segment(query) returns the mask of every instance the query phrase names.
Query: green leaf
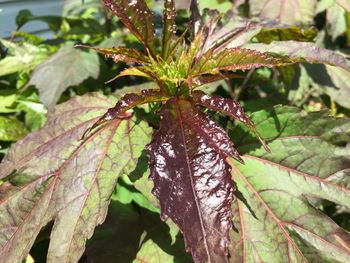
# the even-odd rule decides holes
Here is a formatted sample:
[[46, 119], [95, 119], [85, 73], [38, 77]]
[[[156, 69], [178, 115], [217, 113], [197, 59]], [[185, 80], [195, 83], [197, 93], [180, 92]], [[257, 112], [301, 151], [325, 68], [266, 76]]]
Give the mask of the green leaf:
[[6, 231], [6, 235], [0, 236], [0, 255], [4, 262], [20, 262], [27, 254], [41, 228], [45, 226], [49, 221], [54, 221], [48, 255], [48, 262], [77, 262], [83, 253], [86, 240], [92, 236], [95, 226], [100, 224], [104, 221], [111, 195], [114, 190], [118, 176], [131, 173], [135, 168], [139, 156], [150, 138], [150, 129], [147, 124], [141, 121], [136, 122], [135, 118], [112, 121], [84, 141], [80, 140], [83, 133], [89, 127], [110, 107], [114, 105], [115, 100], [97, 94], [77, 97], [56, 107], [49, 115], [48, 120], [44, 128], [37, 132], [33, 133], [13, 146], [0, 165], [0, 177], [4, 181], [0, 186], [1, 203], [0, 208], [2, 218], [0, 225], [1, 231]]
[[3, 113], [15, 112], [16, 110], [17, 109], [10, 108], [16, 100], [17, 98], [17, 94], [12, 90], [2, 90], [4, 91], [0, 91], [0, 112]]
[[294, 25], [309, 25], [313, 24], [313, 20], [315, 11], [316, 4], [316, 0], [310, 0], [306, 1], [302, 0], [289, 0], [287, 3], [283, 0], [249, 0], [250, 12], [252, 16], [258, 16], [264, 19], [277, 19], [281, 22], [285, 24]]
[[23, 138], [28, 132], [23, 122], [19, 121], [18, 119], [14, 117], [10, 117], [0, 116], [0, 141], [16, 141]]
[[191, 256], [184, 251], [184, 243], [182, 237], [174, 223], [161, 221], [158, 213], [153, 213], [145, 209], [129, 205], [122, 204], [117, 201], [112, 201], [109, 210], [106, 220], [103, 225], [99, 226], [96, 230], [92, 239], [88, 243], [84, 258], [89, 261], [106, 262], [115, 262], [116, 259], [122, 259], [123, 262], [158, 262], [171, 263], [173, 262], [186, 263], [192, 262]]
[[326, 24], [328, 33], [332, 36], [332, 40], [334, 41], [337, 37], [345, 33], [347, 29], [346, 20], [346, 8], [348, 13], [349, 11], [350, 13], [350, 3], [347, 3], [347, 1], [327, 0], [322, 0], [317, 3], [317, 6], [316, 13], [322, 13], [320, 12], [326, 11]]
[[60, 96], [68, 87], [80, 84], [89, 77], [97, 78], [99, 75], [99, 61], [96, 53], [90, 53], [81, 51], [76, 49], [71, 45], [67, 45], [60, 48], [58, 52], [51, 56], [43, 63], [36, 68], [32, 74], [30, 80], [27, 85], [27, 87], [33, 85], [39, 90], [40, 99], [47, 107], [51, 107], [59, 100]]
[[[249, 133], [238, 129], [231, 134], [240, 144], [239, 150], [246, 153], [244, 156], [245, 166], [232, 161], [232, 174], [238, 188], [237, 199], [233, 206], [235, 231], [231, 233], [232, 244], [231, 249], [233, 261], [254, 262], [255, 260], [267, 262], [314, 262], [347, 262], [349, 255], [350, 235], [319, 210], [316, 200], [327, 200], [350, 208], [350, 189], [342, 185], [341, 178], [349, 177], [349, 133], [350, 123], [348, 119], [335, 119], [327, 116], [327, 112], [306, 113], [296, 108], [279, 106], [269, 112], [264, 110], [253, 115], [253, 122], [258, 123], [257, 128], [265, 139], [271, 140], [269, 145], [273, 153], [268, 154], [260, 148], [252, 139]], [[333, 176], [337, 172], [343, 175], [335, 182]]]
[[103, 0], [104, 4], [111, 9], [113, 13], [117, 15], [122, 23], [137, 37], [139, 41], [143, 43], [148, 50], [150, 52], [154, 55], [156, 53], [154, 44], [155, 38], [155, 30], [153, 22], [153, 18], [152, 13], [144, 0]]
[[268, 28], [262, 28], [258, 34], [254, 37], [260, 42], [269, 44], [273, 41], [284, 41], [289, 40], [311, 42], [313, 41], [317, 34], [317, 30], [314, 28], [305, 28], [305, 29], [298, 27], [293, 27]]
[[27, 23], [31, 21], [42, 21], [47, 23], [52, 31], [57, 32], [59, 31], [62, 21], [62, 17], [58, 16], [34, 16], [30, 11], [26, 9], [27, 10], [21, 10], [16, 17], [16, 23], [18, 28], [22, 27], [23, 26]]
[[336, 52], [322, 48], [313, 43], [306, 42], [290, 41], [274, 41], [269, 44], [247, 44], [243, 46], [246, 48], [253, 49], [262, 52], [269, 52], [278, 54], [284, 56], [289, 56], [294, 63], [301, 62], [313, 63], [322, 64], [327, 64], [344, 68], [346, 70], [350, 71], [350, 64], [347, 60], [345, 56], [338, 52]]
[[345, 70], [342, 68], [326, 65], [299, 65], [300, 69], [295, 72], [293, 81], [292, 81], [289, 93], [290, 98], [293, 102], [298, 103], [305, 101], [312, 92], [325, 93], [329, 95], [336, 102], [340, 105], [346, 108], [350, 109], [350, 103], [349, 99], [350, 93], [350, 72]]
[[209, 30], [214, 32], [207, 39], [206, 47], [211, 48], [211, 47], [220, 48], [230, 48], [239, 47], [249, 42], [255, 38], [260, 42], [269, 43], [272, 41], [292, 40], [305, 41], [312, 41], [317, 34], [317, 30], [314, 28], [299, 28], [301, 27], [287, 25], [274, 20], [249, 21], [249, 23], [241, 17], [237, 16], [233, 16], [226, 19], [220, 18], [215, 24], [210, 19], [208, 25], [204, 26]]
[[18, 44], [7, 41], [1, 39], [1, 41], [5, 47], [9, 49], [9, 54], [4, 58], [0, 59], [0, 76], [11, 74], [18, 72], [29, 72], [33, 69], [39, 64], [47, 59], [48, 54], [47, 50], [35, 46], [25, 42], [22, 44]]

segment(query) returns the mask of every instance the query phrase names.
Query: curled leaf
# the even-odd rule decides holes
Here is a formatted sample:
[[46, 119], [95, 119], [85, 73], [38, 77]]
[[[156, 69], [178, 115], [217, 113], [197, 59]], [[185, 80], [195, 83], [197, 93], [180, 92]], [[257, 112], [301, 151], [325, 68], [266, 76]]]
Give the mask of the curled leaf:
[[231, 99], [223, 98], [219, 96], [213, 95], [215, 96], [210, 96], [200, 91], [195, 91], [193, 94], [193, 98], [196, 103], [200, 105], [204, 106], [211, 110], [220, 112], [233, 118], [238, 120], [248, 126], [254, 133], [258, 138], [267, 152], [271, 152], [268, 146], [265, 142], [261, 137], [259, 133], [256, 129], [255, 125], [248, 115], [246, 115], [242, 107], [238, 102]]
[[152, 102], [161, 102], [170, 99], [160, 91], [151, 89], [152, 90], [142, 90], [140, 94], [130, 93], [125, 95], [122, 99], [118, 101], [114, 107], [108, 109], [106, 113], [101, 117], [84, 133], [82, 138], [85, 139], [90, 133], [95, 128], [100, 126], [105, 123], [118, 118], [121, 119], [130, 117], [130, 114], [127, 113], [127, 111], [139, 105]]

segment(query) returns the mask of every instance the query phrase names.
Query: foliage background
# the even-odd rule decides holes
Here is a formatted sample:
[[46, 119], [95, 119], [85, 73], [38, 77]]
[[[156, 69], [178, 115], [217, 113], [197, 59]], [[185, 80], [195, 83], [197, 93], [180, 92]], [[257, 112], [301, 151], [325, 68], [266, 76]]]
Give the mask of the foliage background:
[[[99, 56], [95, 53], [74, 49], [73, 45], [78, 43], [106, 47], [124, 45], [137, 48], [138, 44], [136, 40], [120, 23], [115, 17], [111, 18], [98, 0], [87, 0], [83, 3], [79, 0], [66, 0], [61, 17], [45, 16], [37, 17], [25, 10], [21, 11], [16, 18], [18, 29], [10, 40], [1, 39], [0, 80], [0, 159], [6, 154], [10, 146], [31, 132], [38, 130], [45, 124], [47, 113], [55, 104], [64, 102], [75, 96], [97, 91], [118, 96], [128, 90], [133, 90], [150, 85], [140, 78], [126, 77], [107, 84], [103, 84], [126, 67], [121, 63], [116, 64]], [[278, 71], [274, 69], [260, 69], [244, 73], [245, 78], [218, 82], [207, 87], [211, 91], [223, 96], [239, 99], [249, 113], [271, 108], [278, 104], [296, 106], [309, 113], [329, 108], [330, 115], [340, 118], [350, 117], [350, 73], [342, 69], [321, 65], [311, 65], [301, 64]], [[172, 262], [190, 262], [190, 256], [184, 252], [183, 239], [169, 222], [165, 223], [159, 219], [159, 212], [131, 183], [126, 176], [121, 177], [114, 193], [106, 222], [96, 229], [94, 237], [90, 240], [81, 262], [96, 260], [106, 262], [117, 255], [127, 263], [142, 258], [145, 253], [152, 263], [152, 251], [155, 259], [166, 262], [172, 254]], [[341, 52], [349, 57], [350, 51], [350, 2], [342, 0], [303, 1], [305, 6], [299, 9], [292, 5], [298, 1], [289, 1], [290, 5], [283, 6], [282, 1], [264, 0], [237, 1], [209, 0], [199, 2], [201, 11], [208, 7], [217, 9], [221, 12], [231, 11], [235, 14], [255, 19], [260, 18], [274, 18], [284, 23], [303, 27], [316, 42], [318, 46]], [[350, 232], [350, 211], [343, 207], [329, 202], [322, 202], [317, 206], [343, 228]], [[44, 39], [21, 31], [21, 26], [35, 20], [45, 21], [55, 35], [54, 39]], [[45, 262], [50, 226], [40, 233], [27, 261]], [[183, 31], [189, 19], [188, 1], [177, 1], [179, 30]], [[266, 31], [266, 36], [260, 34], [260, 42], [270, 44], [269, 50], [279, 50], [271, 40], [282, 40], [283, 36]], [[149, 6], [156, 12], [155, 24], [160, 29], [162, 1], [148, 1]], [[216, 117], [218, 122], [225, 123], [224, 117]], [[317, 29], [314, 34], [310, 27]], [[251, 45], [257, 45], [253, 40]], [[236, 138], [238, 147], [240, 142]]]

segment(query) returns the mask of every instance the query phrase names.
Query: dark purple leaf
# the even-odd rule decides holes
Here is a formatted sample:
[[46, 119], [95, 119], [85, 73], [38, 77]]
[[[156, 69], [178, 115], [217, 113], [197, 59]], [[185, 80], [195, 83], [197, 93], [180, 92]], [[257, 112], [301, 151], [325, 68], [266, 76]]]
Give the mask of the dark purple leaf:
[[177, 224], [184, 235], [187, 251], [191, 251], [196, 262], [210, 262], [214, 263], [227, 262], [227, 248], [229, 241], [228, 231], [231, 227], [232, 214], [231, 209], [234, 187], [230, 174], [230, 168], [225, 160], [229, 155], [241, 161], [238, 153], [224, 130], [212, 121], [195, 106], [191, 102], [174, 97], [165, 104], [161, 111], [161, 121], [160, 130], [154, 134], [152, 142], [149, 146], [151, 178], [156, 183], [152, 193], [160, 200], [161, 210], [161, 217], [164, 221], [169, 217]]
[[132, 93], [126, 94], [122, 99], [118, 101], [114, 107], [108, 109], [107, 112], [84, 133], [83, 138], [84, 138], [95, 128], [106, 122], [110, 121], [114, 119], [120, 118], [122, 119], [131, 115], [125, 112], [139, 105], [152, 102], [160, 102], [168, 100], [170, 98], [158, 90], [150, 90], [142, 90], [140, 94]]
[[144, 54], [134, 49], [130, 48], [122, 47], [123, 46], [108, 48], [102, 48], [94, 47], [83, 45], [75, 45], [75, 47], [80, 48], [85, 48], [92, 49], [104, 55], [108, 58], [111, 58], [116, 62], [122, 61], [126, 63], [135, 63], [133, 62], [142, 63], [149, 63], [150, 59]]
[[113, 11], [113, 13], [117, 15], [122, 23], [147, 47], [149, 52], [151, 52], [154, 56], [155, 52], [154, 42], [155, 40], [155, 31], [153, 21], [152, 13], [144, 0], [103, 0], [104, 4]]
[[176, 32], [175, 18], [176, 14], [175, 5], [175, 1], [173, 0], [164, 0], [163, 20], [162, 45], [162, 58], [166, 60], [169, 54], [171, 43], [172, 40]]
[[256, 129], [255, 125], [252, 121], [248, 115], [246, 115], [240, 103], [231, 99], [221, 97], [216, 95], [210, 96], [200, 91], [194, 91], [193, 94], [193, 98], [196, 103], [200, 105], [204, 106], [213, 111], [218, 111], [235, 119], [243, 123], [249, 127], [255, 134], [259, 139], [264, 147], [266, 151], [270, 152], [270, 150], [266, 143], [265, 143]]

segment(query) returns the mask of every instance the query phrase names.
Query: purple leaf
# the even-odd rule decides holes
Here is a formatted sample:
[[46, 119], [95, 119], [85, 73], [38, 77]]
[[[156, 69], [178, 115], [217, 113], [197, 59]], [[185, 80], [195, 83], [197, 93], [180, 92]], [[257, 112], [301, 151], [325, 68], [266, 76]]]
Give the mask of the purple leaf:
[[193, 99], [196, 103], [209, 109], [214, 111], [218, 111], [243, 123], [249, 127], [255, 134], [257, 136], [267, 152], [271, 152], [268, 146], [261, 137], [256, 129], [255, 125], [252, 121], [248, 115], [246, 115], [240, 103], [231, 99], [221, 97], [216, 95], [210, 96], [200, 91], [194, 91], [193, 94]]
[[241, 161], [238, 153], [224, 130], [212, 121], [195, 106], [191, 102], [174, 97], [165, 104], [161, 111], [161, 121], [160, 130], [154, 134], [152, 142], [149, 146], [151, 179], [156, 183], [152, 193], [160, 200], [161, 212], [161, 217], [164, 221], [169, 217], [177, 224], [184, 235], [187, 251], [191, 251], [196, 262], [227, 262], [227, 248], [229, 240], [228, 232], [231, 227], [231, 204], [233, 197], [234, 186], [230, 176], [230, 168], [225, 160], [229, 155]]
[[168, 58], [171, 44], [171, 42], [176, 32], [175, 18], [176, 14], [175, 5], [175, 1], [173, 0], [164, 0], [163, 20], [162, 43], [162, 57], [165, 61]]
[[122, 23], [144, 44], [150, 53], [154, 55], [155, 53], [154, 40], [155, 42], [155, 31], [153, 21], [152, 13], [144, 0], [103, 0], [104, 4], [111, 9], [113, 13], [117, 15]]
[[142, 90], [140, 94], [132, 93], [126, 94], [122, 99], [118, 101], [114, 107], [108, 109], [106, 113], [100, 118], [83, 134], [83, 138], [90, 134], [91, 131], [95, 128], [106, 122], [119, 118], [121, 119], [130, 117], [130, 114], [125, 112], [139, 105], [152, 102], [162, 102], [170, 99], [160, 91], [151, 89], [152, 90]]
[[225, 79], [234, 78], [243, 78], [243, 76], [233, 73], [218, 73], [220, 74], [213, 75], [207, 74], [209, 75], [202, 75], [197, 78], [198, 79], [192, 80], [193, 82], [191, 86], [194, 89], [200, 86], [204, 85], [221, 80]]
[[150, 59], [144, 54], [134, 49], [130, 48], [122, 47], [123, 46], [108, 48], [102, 48], [94, 47], [83, 45], [75, 45], [75, 47], [80, 48], [85, 48], [92, 49], [104, 55], [108, 58], [111, 58], [116, 62], [122, 61], [126, 63], [135, 63], [133, 62], [142, 63], [149, 63]]
[[58, 106], [49, 114], [47, 123], [44, 128], [30, 135], [13, 145], [0, 165], [0, 177], [2, 181], [0, 188], [0, 261], [5, 263], [20, 262], [26, 257], [40, 230], [50, 221], [54, 222], [50, 240], [47, 262], [77, 262], [84, 251], [86, 240], [91, 237], [96, 226], [104, 221], [111, 196], [114, 190], [118, 177], [123, 174], [128, 174], [134, 170], [139, 157], [150, 137], [150, 129], [146, 123], [130, 118], [122, 120], [114, 120], [83, 142], [79, 140], [85, 130], [99, 118], [109, 107], [113, 105], [114, 99], [95, 94], [76, 97], [65, 103]]

